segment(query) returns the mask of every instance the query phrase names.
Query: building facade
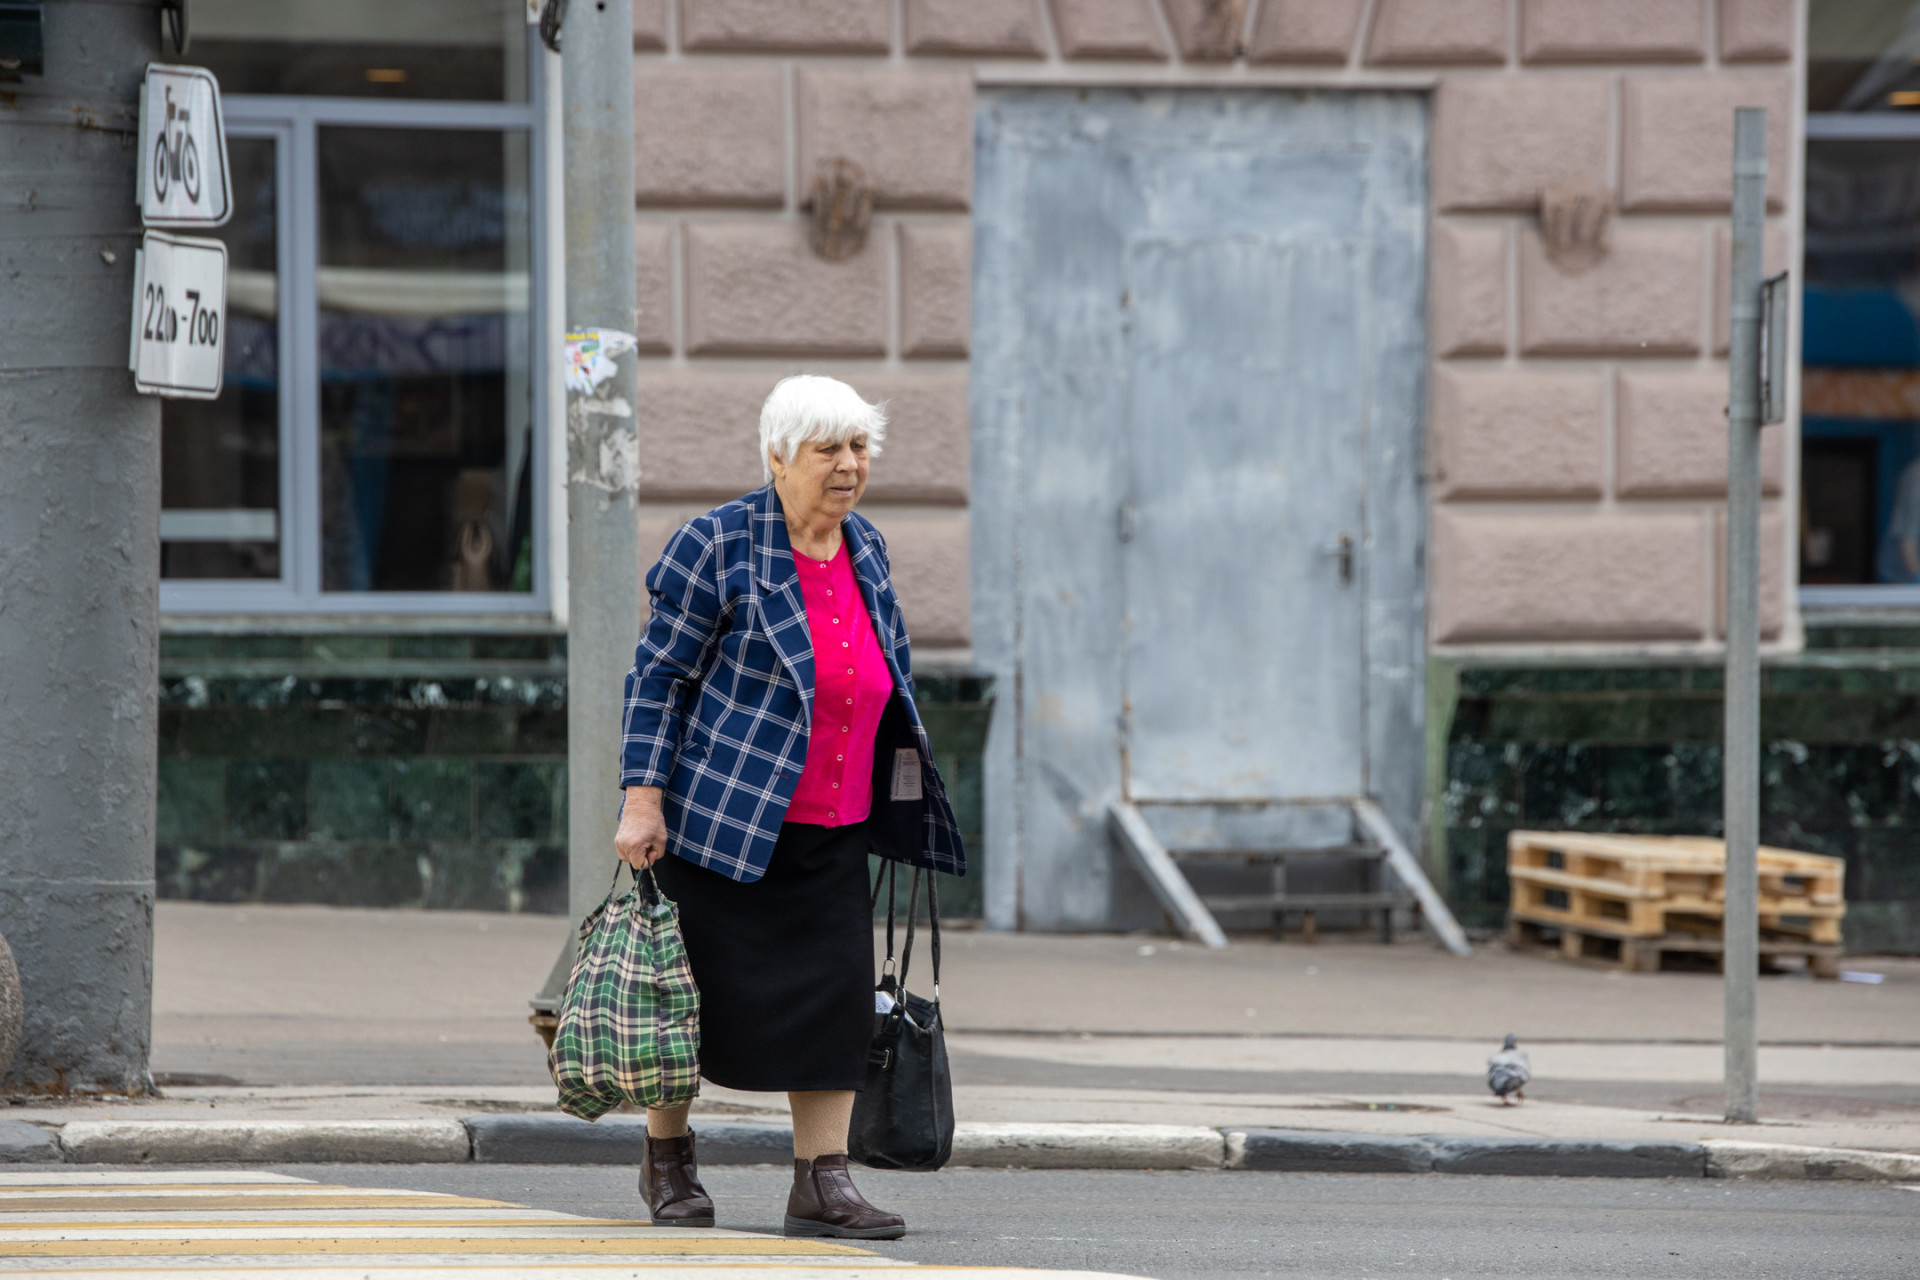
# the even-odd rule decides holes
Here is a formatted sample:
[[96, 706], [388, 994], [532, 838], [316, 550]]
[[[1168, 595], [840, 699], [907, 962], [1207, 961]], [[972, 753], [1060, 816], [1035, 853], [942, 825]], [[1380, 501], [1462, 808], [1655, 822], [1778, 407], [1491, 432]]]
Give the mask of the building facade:
[[[889, 404], [894, 425], [865, 504], [887, 535], [946, 757], [985, 846], [976, 909], [995, 927], [1097, 928], [1144, 922], [1139, 885], [1103, 833], [1103, 804], [1123, 792], [1183, 802], [1362, 790], [1379, 796], [1465, 916], [1490, 923], [1504, 904], [1503, 832], [1553, 822], [1638, 830], [1716, 830], [1730, 115], [1740, 105], [1769, 110], [1768, 270], [1805, 271], [1806, 415], [1767, 430], [1763, 537], [1770, 839], [1848, 855], [1861, 945], [1911, 944], [1920, 921], [1920, 853], [1902, 835], [1916, 789], [1901, 611], [1919, 604], [1920, 493], [1904, 498], [1914, 447], [1908, 347], [1879, 351], [1865, 335], [1913, 334], [1900, 247], [1910, 240], [1907, 3], [1720, 0], [634, 0], [642, 543], [649, 556], [684, 518], [760, 483], [752, 425], [770, 382], [796, 369], [834, 373]], [[222, 78], [236, 173], [228, 395], [212, 406], [168, 405], [161, 879], [181, 895], [557, 909], [563, 896], [565, 580], [558, 365], [557, 59], [540, 48], [525, 0], [266, 5], [199, 0], [193, 54]], [[1302, 759], [1203, 796], [1179, 725], [1202, 722], [1249, 760]], [[1232, 693], [1256, 667], [1342, 673]], [[1236, 607], [1196, 617], [1190, 587], [1208, 578]], [[857, 215], [827, 228], [836, 192]]]

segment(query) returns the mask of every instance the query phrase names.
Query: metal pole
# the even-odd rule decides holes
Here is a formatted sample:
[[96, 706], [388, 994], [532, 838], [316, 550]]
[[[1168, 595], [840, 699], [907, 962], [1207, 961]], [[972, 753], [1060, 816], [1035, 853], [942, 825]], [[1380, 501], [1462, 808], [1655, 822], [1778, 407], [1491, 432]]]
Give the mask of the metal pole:
[[1749, 1124], [1758, 1120], [1756, 987], [1758, 966], [1757, 874], [1760, 709], [1758, 580], [1759, 576], [1761, 289], [1766, 173], [1766, 112], [1760, 108], [1739, 108], [1734, 119], [1727, 543], [1727, 631], [1723, 795], [1726, 848], [1724, 942], [1725, 1119]]
[[0, 338], [0, 926], [19, 965], [25, 1008], [23, 1041], [4, 1085], [35, 1091], [147, 1092], [150, 1039], [157, 741], [160, 401], [136, 394], [128, 367], [134, 255], [142, 229], [135, 194], [138, 96], [145, 64], [160, 56], [157, 5], [71, 0], [44, 6], [45, 74], [9, 83], [0, 125], [9, 210], [0, 225], [0, 273], [6, 280]]
[[[623, 676], [631, 665], [641, 623], [637, 509], [637, 366], [631, 352], [616, 356], [616, 373], [590, 390], [569, 390], [567, 405], [568, 602], [569, 910], [576, 922], [605, 895], [614, 870]], [[636, 326], [634, 223], [634, 140], [631, 0], [570, 4], [562, 27], [567, 331], [630, 335]], [[572, 961], [572, 933], [541, 996], [549, 1000], [560, 993]]]

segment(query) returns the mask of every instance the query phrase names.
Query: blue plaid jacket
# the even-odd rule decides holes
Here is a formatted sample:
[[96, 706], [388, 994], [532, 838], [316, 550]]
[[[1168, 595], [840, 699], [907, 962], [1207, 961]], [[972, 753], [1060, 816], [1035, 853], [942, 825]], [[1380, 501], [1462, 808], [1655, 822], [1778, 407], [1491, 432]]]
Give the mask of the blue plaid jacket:
[[[675, 534], [646, 578], [652, 609], [625, 685], [621, 786], [662, 786], [669, 852], [744, 882], [763, 876], [806, 758], [815, 682], [810, 633], [780, 501], [770, 485], [691, 520]], [[876, 783], [869, 826], [877, 854], [961, 876], [966, 855], [912, 695], [910, 640], [890, 579], [885, 541], [869, 521], [854, 513], [842, 525], [852, 565], [895, 687], [876, 740]], [[916, 750], [922, 779], [917, 797], [892, 800], [895, 751]]]

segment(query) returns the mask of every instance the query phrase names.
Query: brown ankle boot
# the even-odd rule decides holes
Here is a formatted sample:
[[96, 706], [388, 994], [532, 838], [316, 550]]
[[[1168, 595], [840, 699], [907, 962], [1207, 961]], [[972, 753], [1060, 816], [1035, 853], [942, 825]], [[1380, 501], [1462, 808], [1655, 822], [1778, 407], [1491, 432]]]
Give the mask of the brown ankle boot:
[[683, 1137], [668, 1139], [646, 1138], [639, 1185], [648, 1202], [653, 1226], [712, 1227], [715, 1221], [713, 1204], [698, 1178], [693, 1132], [691, 1128]]
[[785, 1236], [821, 1236], [862, 1239], [898, 1239], [905, 1234], [904, 1218], [881, 1210], [867, 1202], [851, 1181], [845, 1154], [819, 1156], [811, 1161], [795, 1159], [794, 1178], [783, 1227]]

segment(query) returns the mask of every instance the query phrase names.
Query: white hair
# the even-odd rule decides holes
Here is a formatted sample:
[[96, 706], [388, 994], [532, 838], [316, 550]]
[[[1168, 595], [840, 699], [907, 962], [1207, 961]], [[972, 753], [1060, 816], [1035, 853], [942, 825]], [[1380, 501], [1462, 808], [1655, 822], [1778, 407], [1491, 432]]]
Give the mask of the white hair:
[[815, 441], [838, 444], [858, 436], [865, 436], [871, 456], [880, 454], [887, 421], [884, 405], [865, 402], [849, 384], [827, 376], [802, 374], [787, 377], [778, 382], [763, 404], [759, 421], [759, 435], [764, 482], [772, 481], [770, 454], [790, 464], [801, 445]]

